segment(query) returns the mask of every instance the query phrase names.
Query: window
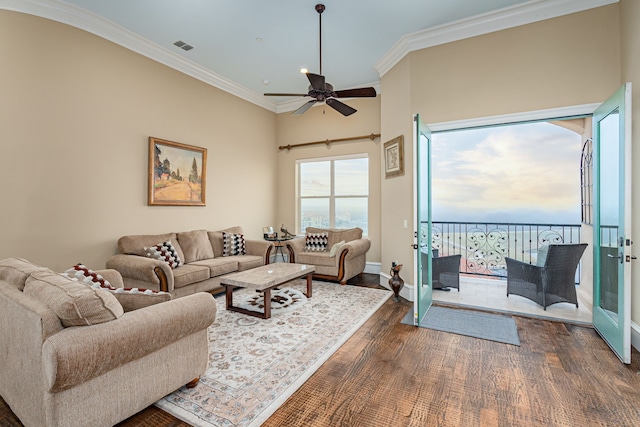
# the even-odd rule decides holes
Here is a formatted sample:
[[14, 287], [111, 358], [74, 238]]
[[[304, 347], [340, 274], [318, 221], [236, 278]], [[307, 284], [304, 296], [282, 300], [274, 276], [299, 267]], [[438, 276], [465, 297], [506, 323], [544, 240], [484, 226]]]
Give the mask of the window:
[[299, 225], [298, 230], [302, 233], [309, 227], [332, 228], [346, 228], [359, 227], [363, 229], [363, 234], [368, 235], [368, 195], [369, 191], [368, 158], [366, 154], [309, 160], [297, 160], [297, 202]]

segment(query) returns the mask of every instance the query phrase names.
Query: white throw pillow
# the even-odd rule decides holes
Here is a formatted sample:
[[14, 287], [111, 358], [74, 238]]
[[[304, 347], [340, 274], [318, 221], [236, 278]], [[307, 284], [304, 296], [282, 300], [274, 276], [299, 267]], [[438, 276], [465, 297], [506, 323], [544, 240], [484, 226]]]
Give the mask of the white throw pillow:
[[331, 247], [330, 252], [330, 257], [335, 257], [340, 250], [343, 245], [347, 243], [343, 240], [341, 241], [336, 243]]

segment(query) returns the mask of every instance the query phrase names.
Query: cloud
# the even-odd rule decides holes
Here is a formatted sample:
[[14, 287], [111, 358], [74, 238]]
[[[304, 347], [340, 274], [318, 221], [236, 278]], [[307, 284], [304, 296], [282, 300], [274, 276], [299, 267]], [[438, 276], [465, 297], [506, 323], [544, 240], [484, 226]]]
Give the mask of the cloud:
[[580, 161], [581, 137], [572, 131], [544, 122], [433, 134], [432, 163], [433, 205], [448, 212], [479, 212], [522, 211], [574, 211], [580, 207]]

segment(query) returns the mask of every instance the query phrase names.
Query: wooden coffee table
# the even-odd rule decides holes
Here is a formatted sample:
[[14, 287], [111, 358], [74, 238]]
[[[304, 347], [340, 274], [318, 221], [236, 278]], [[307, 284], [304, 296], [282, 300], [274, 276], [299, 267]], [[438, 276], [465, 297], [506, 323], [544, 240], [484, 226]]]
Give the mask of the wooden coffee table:
[[[312, 274], [315, 270], [315, 266], [309, 265], [290, 263], [274, 263], [241, 272], [230, 274], [221, 279], [221, 284], [225, 286], [226, 306], [227, 310], [241, 313], [265, 319], [271, 318], [271, 290], [287, 282], [306, 276], [307, 291], [306, 296], [311, 299], [312, 293]], [[233, 305], [233, 290], [239, 287], [253, 289], [263, 293], [264, 303], [264, 312], [258, 312], [238, 307]]]

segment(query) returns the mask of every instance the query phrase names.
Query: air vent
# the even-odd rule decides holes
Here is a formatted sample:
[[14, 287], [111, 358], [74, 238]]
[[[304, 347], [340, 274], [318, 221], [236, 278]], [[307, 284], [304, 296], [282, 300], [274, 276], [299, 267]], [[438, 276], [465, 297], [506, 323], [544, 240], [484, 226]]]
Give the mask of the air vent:
[[186, 51], [188, 51], [194, 48], [194, 47], [180, 40], [177, 41], [172, 44]]

